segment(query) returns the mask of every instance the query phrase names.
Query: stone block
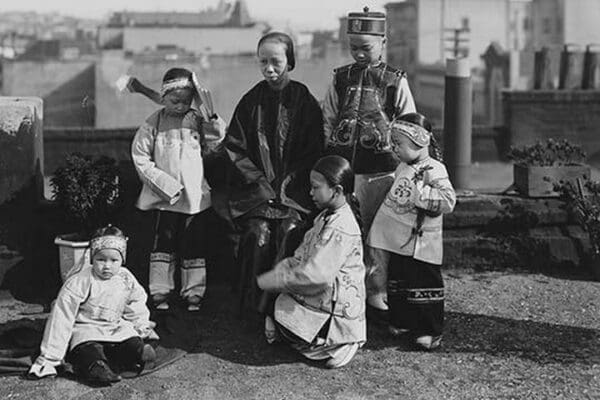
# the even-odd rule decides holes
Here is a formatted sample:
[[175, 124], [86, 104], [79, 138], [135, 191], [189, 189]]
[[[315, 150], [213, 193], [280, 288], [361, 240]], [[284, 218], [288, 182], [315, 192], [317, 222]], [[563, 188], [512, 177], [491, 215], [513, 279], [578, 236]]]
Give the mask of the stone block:
[[32, 97], [0, 97], [0, 205], [9, 199], [17, 192], [33, 181], [36, 188], [37, 195], [41, 196], [43, 192], [43, 99]]

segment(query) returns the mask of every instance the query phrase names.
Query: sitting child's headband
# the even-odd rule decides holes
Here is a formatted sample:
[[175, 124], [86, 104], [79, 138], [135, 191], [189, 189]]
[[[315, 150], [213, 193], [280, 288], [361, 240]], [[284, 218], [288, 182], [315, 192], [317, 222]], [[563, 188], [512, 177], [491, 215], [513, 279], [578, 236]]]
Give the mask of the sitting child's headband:
[[90, 250], [92, 259], [99, 251], [107, 249], [112, 249], [118, 251], [121, 255], [123, 262], [125, 261], [126, 250], [127, 246], [127, 239], [121, 236], [111, 235], [107, 235], [94, 238], [90, 241]]
[[177, 78], [173, 79], [163, 82], [161, 89], [161, 97], [166, 95], [168, 92], [179, 89], [188, 88], [195, 89], [194, 83], [193, 83], [192, 79], [186, 77], [184, 78]]
[[419, 125], [409, 122], [400, 120], [396, 120], [391, 123], [391, 138], [394, 142], [394, 136], [400, 134], [405, 136], [409, 138], [415, 144], [420, 147], [424, 147], [429, 146], [432, 134], [427, 130]]
[[352, 12], [348, 14], [348, 19], [347, 34], [362, 34], [380, 36], [385, 36], [386, 31], [385, 26], [385, 14], [380, 12], [370, 12], [368, 7], [364, 7], [363, 12]]

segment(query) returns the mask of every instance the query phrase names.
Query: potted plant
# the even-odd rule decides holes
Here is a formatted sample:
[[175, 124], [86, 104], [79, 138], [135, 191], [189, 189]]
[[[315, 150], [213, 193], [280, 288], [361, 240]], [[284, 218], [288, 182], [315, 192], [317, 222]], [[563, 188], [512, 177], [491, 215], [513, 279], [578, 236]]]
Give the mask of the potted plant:
[[579, 178], [590, 177], [590, 167], [584, 163], [586, 155], [580, 146], [571, 144], [565, 139], [558, 141], [551, 138], [544, 142], [538, 141], [534, 145], [519, 147], [512, 147], [506, 156], [514, 162], [513, 170], [514, 184], [517, 191], [526, 197], [556, 197], [560, 194], [554, 190], [554, 182], [574, 182]]
[[64, 278], [71, 267], [79, 262], [84, 255], [89, 243], [89, 237], [94, 230], [111, 222], [111, 218], [118, 205], [120, 193], [118, 167], [114, 159], [107, 157], [93, 157], [75, 153], [67, 156], [64, 164], [57, 169], [51, 179], [51, 184], [54, 194], [53, 199], [64, 215], [65, 219], [73, 229], [73, 233], [56, 236], [55, 242], [59, 247], [61, 277]]
[[562, 198], [566, 203], [567, 209], [573, 213], [576, 219], [581, 226], [588, 234], [590, 242], [590, 253], [586, 263], [596, 280], [600, 280], [600, 182], [596, 181], [577, 179], [575, 183], [569, 182], [562, 182], [556, 185], [556, 190], [560, 193]]

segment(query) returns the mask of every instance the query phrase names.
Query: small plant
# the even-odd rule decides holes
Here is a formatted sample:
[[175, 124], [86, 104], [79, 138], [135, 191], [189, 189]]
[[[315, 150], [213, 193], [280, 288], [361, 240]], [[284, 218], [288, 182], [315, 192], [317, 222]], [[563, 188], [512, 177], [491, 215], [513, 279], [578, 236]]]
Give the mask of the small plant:
[[74, 224], [74, 228], [87, 236], [95, 229], [110, 222], [111, 217], [119, 204], [120, 193], [118, 168], [114, 159], [107, 157], [100, 157], [96, 158], [75, 153], [66, 157], [65, 164], [57, 169], [51, 181], [51, 185], [53, 189], [55, 202], [60, 206], [67, 220]]
[[583, 163], [587, 155], [580, 146], [571, 144], [567, 139], [557, 140], [551, 138], [543, 142], [538, 140], [534, 145], [519, 147], [519, 148], [512, 146], [506, 156], [516, 164], [532, 166], [562, 166], [577, 165]]
[[578, 180], [574, 183], [570, 182], [555, 184], [555, 190], [561, 194], [561, 198], [566, 202], [567, 209], [572, 212], [583, 229], [588, 232], [593, 254], [599, 257], [600, 253], [600, 182], [587, 179], [584, 181]]

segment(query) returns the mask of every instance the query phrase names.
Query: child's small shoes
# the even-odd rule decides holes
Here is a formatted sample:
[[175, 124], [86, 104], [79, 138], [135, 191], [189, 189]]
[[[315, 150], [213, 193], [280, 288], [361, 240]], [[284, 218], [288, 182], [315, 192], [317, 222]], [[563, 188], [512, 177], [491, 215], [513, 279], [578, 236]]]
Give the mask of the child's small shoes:
[[121, 377], [117, 374], [111, 370], [107, 363], [103, 360], [98, 360], [91, 364], [87, 373], [86, 377], [87, 381], [93, 384], [100, 385], [109, 385], [120, 381]]
[[440, 336], [433, 336], [423, 335], [425, 336], [420, 336], [415, 339], [415, 343], [422, 348], [426, 350], [432, 350], [438, 348], [441, 344], [442, 338], [441, 334]]
[[169, 309], [168, 298], [168, 294], [156, 294], [152, 296], [152, 298], [155, 309], [161, 311], [165, 311]]
[[201, 296], [193, 295], [186, 299], [188, 304], [187, 309], [188, 311], [192, 312], [199, 311], [202, 300]]

